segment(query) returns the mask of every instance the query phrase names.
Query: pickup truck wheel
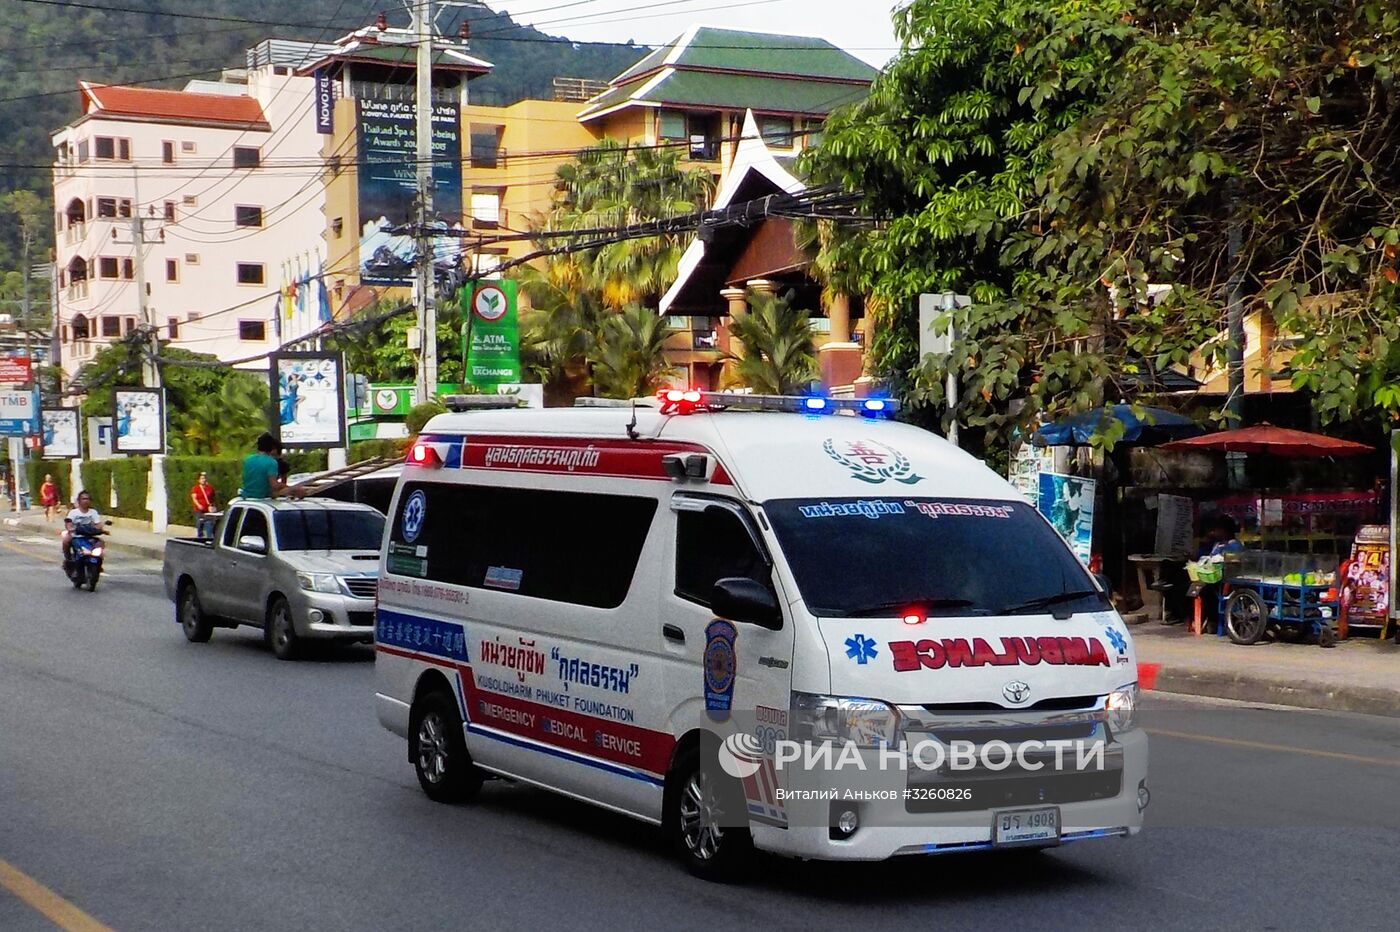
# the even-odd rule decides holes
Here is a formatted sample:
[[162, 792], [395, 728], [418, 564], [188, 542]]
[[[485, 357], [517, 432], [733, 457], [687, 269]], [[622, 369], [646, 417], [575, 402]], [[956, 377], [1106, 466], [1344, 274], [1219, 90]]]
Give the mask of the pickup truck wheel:
[[212, 621], [204, 614], [194, 583], [187, 583], [181, 591], [179, 602], [179, 618], [184, 634], [189, 642], [202, 643], [209, 641], [213, 632]]
[[416, 700], [411, 711], [409, 732], [410, 754], [420, 785], [427, 796], [436, 802], [449, 803], [463, 802], [475, 796], [482, 786], [484, 775], [474, 764], [466, 747], [462, 722], [453, 697], [441, 691], [431, 691]]
[[285, 598], [278, 596], [269, 607], [267, 626], [268, 641], [276, 658], [283, 660], [297, 660], [301, 645], [295, 630], [290, 607]]

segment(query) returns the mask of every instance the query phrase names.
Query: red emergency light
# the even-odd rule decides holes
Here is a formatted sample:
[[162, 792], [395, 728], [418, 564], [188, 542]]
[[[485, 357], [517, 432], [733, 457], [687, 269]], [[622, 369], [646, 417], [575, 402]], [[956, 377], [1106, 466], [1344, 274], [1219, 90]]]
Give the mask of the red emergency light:
[[440, 468], [443, 464], [442, 460], [434, 446], [428, 443], [419, 442], [413, 445], [409, 453], [408, 462], [412, 465], [428, 468]]

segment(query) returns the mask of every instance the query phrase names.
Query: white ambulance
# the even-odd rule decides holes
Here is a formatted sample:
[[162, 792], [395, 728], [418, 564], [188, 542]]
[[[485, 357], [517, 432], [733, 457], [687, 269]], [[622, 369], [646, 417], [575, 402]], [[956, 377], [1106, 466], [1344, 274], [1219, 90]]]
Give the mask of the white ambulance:
[[1138, 832], [1148, 800], [1146, 736], [1134, 721], [1138, 671], [1130, 637], [1102, 591], [1052, 526], [1003, 479], [944, 439], [888, 418], [895, 402], [674, 392], [622, 407], [466, 411], [434, 417], [411, 451], [394, 496], [382, 557], [377, 614], [377, 715], [384, 726], [404, 738], [422, 788], [435, 801], [462, 801], [493, 776], [522, 781], [663, 826], [692, 871], [711, 876], [731, 874], [753, 848], [801, 858], [862, 859], [1016, 846], [1047, 846]]

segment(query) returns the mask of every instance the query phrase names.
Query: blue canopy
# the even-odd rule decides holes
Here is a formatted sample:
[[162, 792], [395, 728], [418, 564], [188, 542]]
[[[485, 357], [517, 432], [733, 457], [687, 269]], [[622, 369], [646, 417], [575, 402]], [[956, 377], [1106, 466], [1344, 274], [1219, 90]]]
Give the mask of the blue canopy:
[[1032, 443], [1039, 446], [1073, 446], [1088, 445], [1092, 436], [1106, 426], [1105, 419], [1115, 419], [1122, 422], [1125, 429], [1118, 443], [1150, 445], [1199, 436], [1206, 432], [1190, 418], [1172, 411], [1153, 407], [1141, 408], [1141, 417], [1134, 413], [1131, 405], [1119, 404], [1062, 419], [1042, 426], [1032, 437]]

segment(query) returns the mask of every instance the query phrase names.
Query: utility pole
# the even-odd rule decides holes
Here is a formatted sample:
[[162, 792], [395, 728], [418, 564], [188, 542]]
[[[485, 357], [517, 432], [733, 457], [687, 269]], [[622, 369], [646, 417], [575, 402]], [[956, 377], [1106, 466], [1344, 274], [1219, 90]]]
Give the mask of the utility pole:
[[139, 191], [139, 177], [137, 166], [133, 163], [132, 235], [134, 252], [135, 282], [138, 293], [140, 316], [148, 344], [142, 363], [142, 383], [144, 387], [159, 388], [161, 384], [157, 359], [159, 352], [159, 336], [153, 321], [148, 303], [144, 270], [145, 249], [144, 236], [144, 219], [142, 215]]
[[433, 117], [432, 78], [434, 21], [432, 0], [407, 0], [413, 12], [417, 46], [416, 71], [417, 244], [417, 324], [419, 335], [418, 363], [416, 375], [417, 396], [419, 403], [429, 400], [436, 391], [438, 376], [436, 327], [434, 242], [428, 227], [433, 207]]

